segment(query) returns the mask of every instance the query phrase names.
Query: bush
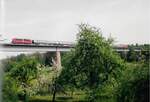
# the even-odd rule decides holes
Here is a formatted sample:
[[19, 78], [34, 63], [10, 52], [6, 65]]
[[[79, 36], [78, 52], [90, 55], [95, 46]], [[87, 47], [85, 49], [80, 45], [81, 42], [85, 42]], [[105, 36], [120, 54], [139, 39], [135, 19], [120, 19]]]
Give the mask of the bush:
[[149, 68], [148, 63], [143, 63], [145, 64], [138, 64], [130, 65], [130, 66], [126, 71], [123, 76], [121, 80], [121, 83], [117, 91], [118, 91], [117, 102], [148, 102], [149, 98]]
[[13, 78], [6, 76], [5, 75], [3, 82], [3, 91], [2, 89], [3, 93], [3, 102], [18, 102], [18, 95], [17, 97], [18, 91], [18, 86], [16, 81], [14, 80], [13, 79]]
[[[4, 102], [12, 102], [13, 99], [13, 102], [18, 102], [18, 97], [20, 101], [21, 100], [27, 100], [28, 94], [28, 92], [27, 92], [30, 86], [30, 82], [37, 77], [37, 60], [36, 62], [35, 58], [23, 56], [21, 58], [19, 55], [19, 60], [11, 61], [13, 62], [9, 63], [11, 67], [8, 71], [8, 73], [6, 70], [4, 75], [3, 94]], [[18, 59], [17, 57], [16, 59]]]

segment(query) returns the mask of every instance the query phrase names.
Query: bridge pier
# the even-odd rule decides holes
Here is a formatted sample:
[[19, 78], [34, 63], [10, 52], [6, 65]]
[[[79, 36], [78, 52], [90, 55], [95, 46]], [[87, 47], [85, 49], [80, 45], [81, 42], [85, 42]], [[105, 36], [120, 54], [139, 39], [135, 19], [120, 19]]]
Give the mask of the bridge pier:
[[61, 67], [61, 55], [60, 50], [59, 52], [56, 48], [56, 68], [59, 70]]
[[128, 52], [126, 51], [123, 52], [124, 55], [124, 59], [127, 60], [127, 56]]

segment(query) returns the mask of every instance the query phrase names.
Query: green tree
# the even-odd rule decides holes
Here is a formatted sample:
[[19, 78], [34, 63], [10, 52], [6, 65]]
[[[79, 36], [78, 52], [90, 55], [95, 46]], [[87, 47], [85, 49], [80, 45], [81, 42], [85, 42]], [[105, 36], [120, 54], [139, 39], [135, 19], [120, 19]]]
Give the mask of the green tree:
[[127, 61], [132, 62], [132, 61], [136, 61], [137, 60], [137, 56], [135, 51], [133, 50], [135, 50], [132, 45], [129, 49], [129, 51], [127, 55]]
[[3, 97], [2, 95], [3, 99], [3, 102], [18, 102], [18, 95], [17, 95], [19, 90], [18, 89], [18, 85], [16, 81], [17, 80], [15, 80], [11, 77], [6, 74], [4, 77], [3, 82], [3, 90], [2, 88], [3, 95], [2, 93]]
[[130, 64], [129, 64], [127, 69], [126, 69], [121, 77], [120, 84], [116, 92], [117, 94], [118, 92], [117, 101], [118, 102], [149, 102], [149, 87], [150, 89], [149, 82], [149, 76], [150, 78], [149, 71], [149, 62], [145, 62], [147, 63]]
[[95, 28], [85, 24], [80, 24], [82, 25], [79, 25], [80, 30], [77, 36], [77, 44], [75, 48], [66, 58], [67, 59], [66, 64], [65, 64], [61, 74], [60, 77], [61, 82], [65, 84], [72, 84], [78, 88], [83, 88], [95, 89], [101, 85], [111, 77], [115, 77], [119, 76], [121, 69], [122, 67], [123, 69], [123, 64], [121, 58], [115, 53], [110, 44], [110, 41], [108, 41], [104, 38], [99, 30]]
[[44, 54], [42, 54], [38, 52], [35, 53], [31, 55], [29, 55], [35, 57], [36, 61], [37, 60], [39, 64], [44, 65], [45, 63], [45, 61]]
[[33, 58], [29, 57], [25, 57], [18, 62], [16, 62], [12, 63], [12, 69], [10, 70], [8, 75], [11, 77], [13, 77], [14, 81], [15, 79], [18, 84], [20, 88], [21, 87], [23, 90], [23, 97], [26, 102], [27, 96], [27, 89], [29, 86], [29, 84], [31, 80], [36, 78], [37, 74], [37, 61]]
[[21, 54], [16, 57], [12, 56], [14, 57], [12, 57], [4, 59], [1, 61], [3, 66], [2, 67], [4, 71], [4, 72], [8, 72], [14, 67], [12, 66], [13, 64], [11, 63], [16, 62], [17, 62], [23, 59], [25, 56], [24, 54]]

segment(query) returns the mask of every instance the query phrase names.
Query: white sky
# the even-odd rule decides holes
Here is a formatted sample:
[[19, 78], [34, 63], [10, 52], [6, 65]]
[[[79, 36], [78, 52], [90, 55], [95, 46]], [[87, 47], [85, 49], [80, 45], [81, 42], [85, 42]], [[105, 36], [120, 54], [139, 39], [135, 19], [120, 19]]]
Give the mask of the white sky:
[[[86, 23], [96, 27], [101, 28], [102, 32], [103, 32], [103, 36], [107, 37], [111, 34], [112, 37], [116, 38], [117, 43], [123, 44], [132, 43], [150, 43], [150, 4], [150, 0], [0, 0], [0, 34], [2, 34], [4, 38], [10, 39], [15, 37], [22, 38], [26, 38], [44, 40], [75, 41], [77, 32], [78, 32], [78, 28], [77, 24]], [[19, 53], [5, 53], [0, 52], [0, 57], [2, 58], [13, 55], [17, 55]]]
[[150, 1], [148, 0], [4, 0], [5, 18], [4, 24], [5, 29], [2, 35], [6, 38], [14, 38], [12, 37], [27, 38], [45, 40], [53, 40], [74, 41], [76, 38], [76, 34], [78, 30], [77, 24], [80, 24], [81, 22], [89, 24], [96, 27], [101, 28], [104, 36], [107, 37], [111, 34], [119, 43], [149, 43], [150, 31], [149, 26], [150, 28]]

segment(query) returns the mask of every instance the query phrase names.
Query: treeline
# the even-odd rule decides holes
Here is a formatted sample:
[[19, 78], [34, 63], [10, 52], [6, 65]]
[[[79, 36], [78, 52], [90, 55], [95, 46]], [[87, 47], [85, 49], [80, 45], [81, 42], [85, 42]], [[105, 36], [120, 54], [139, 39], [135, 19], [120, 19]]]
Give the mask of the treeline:
[[144, 51], [149, 51], [150, 49], [150, 44], [136, 44], [138, 43], [129, 45], [129, 49], [130, 48], [138, 49]]
[[[3, 64], [3, 69], [6, 73], [7, 72], [12, 68], [11, 63], [18, 62], [27, 57], [36, 59], [36, 60], [40, 65], [47, 66], [51, 66], [49, 67], [53, 66], [53, 59], [54, 61], [56, 57], [56, 53], [54, 52], [40, 53], [36, 52], [38, 53], [28, 54], [24, 55], [26, 54], [19, 54], [21, 55], [14, 56], [7, 58], [1, 60], [1, 61]], [[65, 53], [62, 53], [62, 57], [64, 54]]]
[[119, 52], [120, 55], [122, 59], [123, 59], [128, 62], [135, 62], [144, 61], [148, 61], [150, 57], [150, 44], [145, 44], [141, 45], [135, 44], [136, 45], [131, 44], [133, 45], [129, 45], [128, 49], [130, 50], [127, 52]]

